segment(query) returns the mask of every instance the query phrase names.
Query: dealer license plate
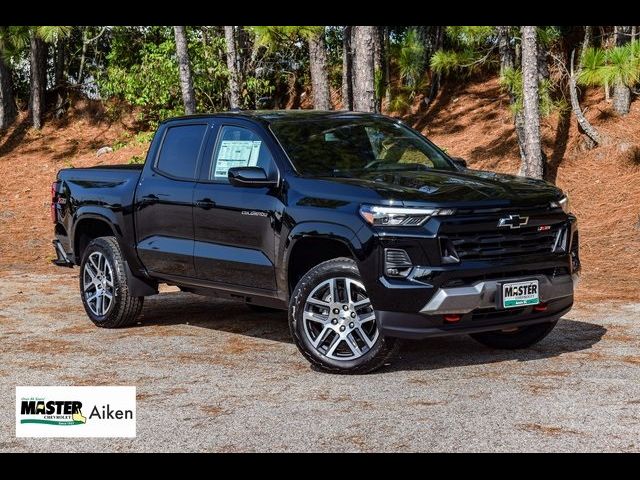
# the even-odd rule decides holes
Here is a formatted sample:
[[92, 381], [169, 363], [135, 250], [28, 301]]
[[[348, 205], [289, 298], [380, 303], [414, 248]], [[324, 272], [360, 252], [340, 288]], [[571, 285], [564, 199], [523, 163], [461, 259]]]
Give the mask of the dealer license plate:
[[504, 308], [511, 308], [539, 304], [539, 284], [538, 280], [528, 280], [530, 281], [525, 281], [509, 283], [503, 283], [501, 287], [502, 295], [502, 303]]

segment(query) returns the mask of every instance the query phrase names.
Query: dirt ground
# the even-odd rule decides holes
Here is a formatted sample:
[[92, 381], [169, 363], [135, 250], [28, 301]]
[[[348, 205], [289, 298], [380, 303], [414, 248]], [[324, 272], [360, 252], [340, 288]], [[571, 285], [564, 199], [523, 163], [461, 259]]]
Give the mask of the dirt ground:
[[358, 377], [328, 375], [313, 371], [291, 343], [284, 314], [255, 314], [241, 304], [169, 291], [147, 299], [140, 324], [121, 330], [96, 329], [83, 312], [77, 289], [77, 270], [53, 270], [40, 273], [3, 272], [0, 277], [0, 404], [14, 406], [15, 385], [135, 385], [137, 389], [137, 439], [16, 439], [13, 408], [0, 409], [0, 451], [217, 451], [594, 451], [640, 451], [640, 304], [592, 304], [579, 306], [567, 315], [544, 341], [530, 350], [514, 352], [493, 351], [464, 336], [405, 343], [396, 359], [377, 373]]

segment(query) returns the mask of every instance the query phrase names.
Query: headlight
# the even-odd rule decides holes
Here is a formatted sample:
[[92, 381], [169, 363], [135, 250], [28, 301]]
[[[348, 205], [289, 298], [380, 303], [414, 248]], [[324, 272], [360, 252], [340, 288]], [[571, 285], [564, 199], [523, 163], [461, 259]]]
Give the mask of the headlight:
[[566, 213], [570, 213], [570, 205], [568, 197], [565, 194], [561, 199], [557, 201], [551, 202], [551, 207], [554, 208], [560, 208]]
[[407, 207], [390, 207], [384, 206], [362, 205], [360, 209], [360, 214], [365, 221], [370, 224], [376, 226], [419, 226], [423, 224], [432, 216], [451, 215], [456, 211], [452, 209], [419, 208]]

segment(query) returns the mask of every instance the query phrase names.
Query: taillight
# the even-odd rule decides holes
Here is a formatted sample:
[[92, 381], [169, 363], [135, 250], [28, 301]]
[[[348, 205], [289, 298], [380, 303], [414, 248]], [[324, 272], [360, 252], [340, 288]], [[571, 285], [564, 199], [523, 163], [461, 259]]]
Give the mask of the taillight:
[[57, 181], [52, 183], [51, 188], [51, 202], [50, 209], [51, 217], [53, 224], [57, 223], [56, 207], [57, 199], [56, 200], [57, 192], [57, 187], [58, 183]]

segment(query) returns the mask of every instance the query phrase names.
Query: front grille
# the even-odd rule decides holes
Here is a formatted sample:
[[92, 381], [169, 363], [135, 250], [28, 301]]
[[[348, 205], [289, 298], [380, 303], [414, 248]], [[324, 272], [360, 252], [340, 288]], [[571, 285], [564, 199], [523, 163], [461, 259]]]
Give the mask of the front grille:
[[460, 260], [478, 260], [502, 258], [506, 258], [523, 255], [535, 254], [553, 251], [559, 229], [559, 226], [553, 226], [548, 230], [538, 231], [538, 227], [486, 231], [449, 233], [441, 237], [441, 247], [444, 257], [454, 255]]
[[530, 214], [532, 211], [538, 214], [545, 214], [554, 211], [549, 204], [540, 204], [536, 205], [502, 207], [486, 208], [478, 208], [468, 209], [460, 208], [456, 210], [456, 215], [477, 215], [500, 214], [498, 215], [507, 214]]

